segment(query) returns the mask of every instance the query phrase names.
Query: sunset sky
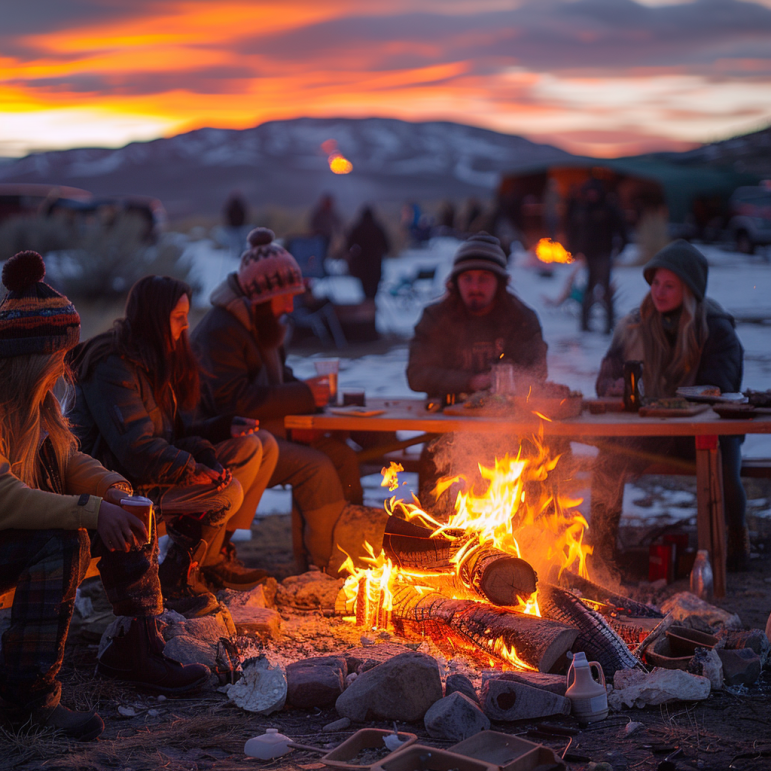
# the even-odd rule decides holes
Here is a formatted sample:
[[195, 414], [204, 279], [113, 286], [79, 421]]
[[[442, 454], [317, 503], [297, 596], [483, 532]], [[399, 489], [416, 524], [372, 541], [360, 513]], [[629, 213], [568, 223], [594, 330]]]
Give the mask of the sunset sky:
[[409, 120], [452, 120], [515, 134], [591, 155], [622, 155], [657, 149], [680, 149], [765, 127], [771, 122], [771, 0], [323, 0], [0, 0], [0, 156], [20, 156], [32, 151], [83, 146], [117, 146], [202, 127], [247, 128], [268, 120], [298, 117], [394, 117]]

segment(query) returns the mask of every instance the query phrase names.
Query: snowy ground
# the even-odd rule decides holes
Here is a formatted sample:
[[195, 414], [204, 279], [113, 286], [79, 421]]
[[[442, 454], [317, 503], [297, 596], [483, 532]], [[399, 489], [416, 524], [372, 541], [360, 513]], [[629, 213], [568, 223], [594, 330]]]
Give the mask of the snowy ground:
[[[425, 303], [440, 295], [458, 242], [452, 239], [436, 239], [425, 249], [404, 251], [398, 258], [385, 261], [383, 281], [377, 299], [377, 325], [380, 333], [405, 339], [384, 353], [347, 358], [344, 352], [331, 351], [313, 356], [290, 356], [289, 362], [300, 377], [314, 375], [313, 358], [341, 356], [339, 389], [363, 390], [370, 396], [413, 396], [406, 381], [407, 344]], [[549, 348], [548, 359], [550, 378], [593, 396], [594, 379], [610, 339], [600, 332], [580, 333], [577, 305], [571, 301], [556, 310], [545, 303], [543, 298], [558, 296], [571, 267], [555, 266], [552, 277], [545, 277], [533, 268], [526, 252], [513, 253], [510, 263], [511, 285], [517, 294], [538, 313]], [[749, 256], [706, 245], [700, 247], [710, 262], [708, 294], [732, 312], [766, 308], [771, 315], [771, 264], [762, 256]], [[691, 518], [695, 513], [695, 498], [690, 492], [678, 491], [641, 489], [627, 484], [624, 512], [631, 520], [667, 517], [674, 519]], [[745, 371], [743, 387], [761, 390], [771, 387], [771, 337], [768, 325], [740, 324], [737, 330], [745, 349]], [[194, 264], [194, 278], [204, 288], [196, 302], [206, 306], [209, 291], [237, 265], [236, 257], [205, 240], [189, 244], [188, 255]], [[638, 305], [648, 288], [640, 267], [620, 266], [613, 271], [617, 292], [616, 310], [619, 317]], [[321, 281], [313, 290], [340, 303], [356, 303], [362, 298], [358, 282], [346, 276], [336, 275]], [[268, 491], [257, 513], [263, 514], [289, 510], [289, 492]], [[748, 436], [743, 450], [746, 457], [771, 457], [771, 436]], [[416, 275], [418, 270], [436, 268], [434, 281], [421, 281], [412, 292], [398, 292], [402, 279]], [[366, 501], [374, 505], [383, 500], [378, 477], [365, 478]], [[757, 515], [762, 511], [771, 516], [771, 501], [754, 501], [749, 504]], [[404, 490], [417, 488], [416, 479], [406, 473]], [[622, 255], [622, 263], [634, 260], [634, 245]], [[575, 451], [592, 453], [592, 449], [574, 444]], [[602, 329], [602, 318], [596, 318], [596, 329]]]

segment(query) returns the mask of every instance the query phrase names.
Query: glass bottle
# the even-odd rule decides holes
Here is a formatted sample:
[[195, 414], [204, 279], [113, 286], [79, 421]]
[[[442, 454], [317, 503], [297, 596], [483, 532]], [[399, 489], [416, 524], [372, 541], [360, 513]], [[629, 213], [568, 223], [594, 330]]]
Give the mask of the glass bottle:
[[701, 599], [710, 602], [713, 600], [713, 575], [711, 565], [709, 559], [709, 554], [707, 550], [698, 550], [690, 576], [690, 591], [695, 595]]

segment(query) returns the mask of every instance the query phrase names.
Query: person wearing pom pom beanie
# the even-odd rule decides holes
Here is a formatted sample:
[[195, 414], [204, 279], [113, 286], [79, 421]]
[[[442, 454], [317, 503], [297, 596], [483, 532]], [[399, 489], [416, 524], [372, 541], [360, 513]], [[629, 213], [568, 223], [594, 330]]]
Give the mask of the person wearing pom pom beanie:
[[[639, 307], [619, 321], [608, 350], [602, 362], [596, 384], [597, 396], [623, 395], [623, 375], [624, 361], [643, 361], [642, 384], [646, 398], [674, 398], [678, 387], [700, 385], [718, 387], [722, 393], [740, 391], [743, 372], [743, 348], [735, 330], [735, 319], [716, 302], [706, 296], [708, 265], [706, 257], [695, 247], [681, 238], [663, 248], [643, 267], [643, 277], [651, 288]], [[695, 451], [692, 438], [662, 437], [652, 438], [630, 438], [604, 442], [594, 465], [591, 492], [591, 504], [588, 536], [594, 547], [593, 559], [599, 559], [612, 569], [617, 559], [617, 539], [625, 482], [650, 464], [650, 455], [693, 459]], [[727, 531], [727, 565], [729, 572], [748, 568], [750, 554], [749, 534], [745, 521], [746, 496], [741, 480], [741, 446], [744, 436], [720, 436]]]
[[[279, 318], [293, 309], [293, 296], [305, 291], [301, 272], [293, 256], [275, 242], [272, 230], [258, 227], [249, 233], [247, 250], [242, 255], [238, 271], [229, 275], [211, 294], [211, 308], [192, 332], [191, 340], [200, 364], [202, 403], [206, 415], [215, 416], [233, 412], [259, 420], [263, 426], [276, 435], [280, 456], [269, 485], [292, 485], [295, 558], [300, 568], [307, 558], [311, 563], [335, 573], [346, 557], [339, 546], [354, 558], [364, 555], [362, 544], [367, 539], [378, 551], [385, 525], [383, 512], [361, 506], [363, 495], [355, 453], [346, 443], [332, 436], [316, 437], [306, 444], [284, 438], [283, 419], [285, 415], [310, 413], [325, 405], [329, 397], [328, 387], [318, 378], [300, 381], [285, 364], [284, 329]], [[367, 532], [350, 524], [358, 521]]]
[[0, 656], [0, 696], [10, 722], [54, 729], [81, 741], [97, 738], [105, 724], [95, 712], [74, 712], [60, 704], [61, 686], [58, 677], [78, 584], [83, 579], [91, 556], [100, 556], [99, 568], [107, 595], [122, 623], [101, 656], [97, 669], [101, 674], [170, 695], [188, 692], [208, 680], [209, 668], [198, 664], [183, 666], [163, 656], [164, 643], [154, 618], [163, 611], [157, 573], [157, 540], [143, 546], [149, 536], [142, 522], [117, 504], [133, 490], [125, 478], [76, 450], [77, 442], [52, 390], [66, 374], [65, 354], [79, 341], [80, 317], [71, 302], [44, 282], [45, 266], [41, 255], [30, 251], [17, 254], [3, 266], [2, 279], [8, 291], [0, 306], [0, 380], [4, 386], [0, 400], [0, 591], [16, 588], [9, 627], [3, 634]]

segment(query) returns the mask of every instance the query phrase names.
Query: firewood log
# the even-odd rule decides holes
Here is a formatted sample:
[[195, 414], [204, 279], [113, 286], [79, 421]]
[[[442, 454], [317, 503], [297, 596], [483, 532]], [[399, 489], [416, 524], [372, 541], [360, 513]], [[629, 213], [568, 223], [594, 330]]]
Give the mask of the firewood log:
[[[514, 606], [530, 598], [536, 588], [537, 576], [532, 567], [525, 561], [490, 546], [474, 546], [472, 537], [460, 532], [432, 537], [432, 532], [428, 529], [392, 516], [387, 525], [383, 540], [383, 548], [387, 557], [400, 568], [433, 571], [449, 572], [455, 570], [464, 585], [494, 605]], [[458, 555], [462, 555], [459, 570], [456, 564]]]
[[437, 593], [423, 593], [413, 585], [403, 584], [393, 589], [393, 606], [391, 619], [397, 629], [429, 634], [438, 644], [449, 637], [453, 638], [467, 650], [475, 652], [484, 659], [496, 659], [511, 665], [512, 661], [501, 646], [514, 651], [526, 667], [542, 672], [548, 672], [566, 665], [565, 653], [573, 646], [578, 631], [563, 624], [537, 617], [513, 612], [504, 608], [470, 600], [455, 600]]

